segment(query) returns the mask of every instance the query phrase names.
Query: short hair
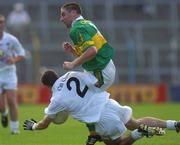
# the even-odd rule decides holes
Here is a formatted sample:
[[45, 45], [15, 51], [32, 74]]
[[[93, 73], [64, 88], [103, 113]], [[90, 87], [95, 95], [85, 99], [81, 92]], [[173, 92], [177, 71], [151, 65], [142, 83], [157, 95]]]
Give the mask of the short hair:
[[41, 78], [41, 80], [42, 84], [48, 86], [48, 87], [52, 87], [54, 83], [55, 83], [58, 78], [58, 76], [56, 72], [52, 70], [49, 70], [45, 71]]
[[82, 10], [80, 5], [76, 3], [68, 3], [64, 4], [61, 8], [63, 8], [67, 10], [67, 11], [71, 11], [74, 10], [78, 13], [76, 14], [82, 14]]

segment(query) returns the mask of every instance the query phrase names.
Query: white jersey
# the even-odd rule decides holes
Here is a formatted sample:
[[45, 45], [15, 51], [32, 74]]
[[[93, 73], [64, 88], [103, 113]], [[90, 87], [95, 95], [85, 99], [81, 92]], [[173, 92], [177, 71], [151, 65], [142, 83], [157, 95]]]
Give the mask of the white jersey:
[[5, 69], [11, 69], [15, 70], [16, 68], [15, 64], [11, 64], [11, 65], [6, 63], [7, 58], [9, 57], [24, 56], [25, 56], [25, 51], [20, 43], [17, 38], [10, 34], [6, 32], [4, 32], [3, 35], [2, 39], [0, 39], [0, 71], [1, 71]]
[[58, 79], [55, 83], [52, 88], [52, 96], [51, 101], [49, 105], [45, 110], [45, 112], [48, 116], [52, 118], [55, 117], [55, 114], [61, 111], [68, 111], [68, 112], [73, 118], [82, 122], [89, 123], [91, 123], [98, 122], [100, 118], [101, 114], [101, 112], [108, 101], [110, 94], [104, 91], [98, 91], [101, 90], [94, 86], [97, 81], [96, 78], [92, 75], [88, 73], [84, 72], [78, 72], [72, 71], [67, 73]]

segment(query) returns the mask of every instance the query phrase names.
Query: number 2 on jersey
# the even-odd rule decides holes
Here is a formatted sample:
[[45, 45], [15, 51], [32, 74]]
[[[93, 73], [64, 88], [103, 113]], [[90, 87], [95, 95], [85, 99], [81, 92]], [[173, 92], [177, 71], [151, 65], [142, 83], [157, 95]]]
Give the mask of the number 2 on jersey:
[[68, 78], [70, 79], [68, 80], [66, 85], [67, 85], [68, 90], [71, 90], [72, 88], [70, 84], [72, 83], [70, 82], [75, 82], [76, 86], [76, 93], [82, 98], [83, 98], [88, 90], [88, 86], [86, 84], [83, 90], [80, 90], [80, 81], [75, 77], [70, 77], [72, 78]]

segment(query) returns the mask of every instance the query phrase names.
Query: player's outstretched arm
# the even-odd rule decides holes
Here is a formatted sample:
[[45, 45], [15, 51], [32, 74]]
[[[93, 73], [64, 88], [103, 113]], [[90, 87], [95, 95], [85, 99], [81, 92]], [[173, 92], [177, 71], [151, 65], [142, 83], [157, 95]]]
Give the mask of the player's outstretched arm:
[[25, 120], [24, 123], [23, 128], [24, 126], [24, 130], [39, 130], [46, 129], [52, 121], [52, 119], [47, 116], [45, 116], [42, 120], [36, 123], [37, 122], [33, 119], [29, 120]]

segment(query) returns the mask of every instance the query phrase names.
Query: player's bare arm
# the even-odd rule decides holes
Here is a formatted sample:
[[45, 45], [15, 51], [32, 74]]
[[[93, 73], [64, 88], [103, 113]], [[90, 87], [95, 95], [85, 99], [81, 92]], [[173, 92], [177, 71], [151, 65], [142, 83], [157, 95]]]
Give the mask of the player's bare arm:
[[77, 67], [81, 65], [87, 61], [91, 60], [92, 58], [96, 56], [97, 52], [97, 50], [95, 46], [92, 46], [90, 47], [80, 56], [73, 61], [71, 62], [65, 61], [63, 64], [63, 68], [67, 70], [71, 70], [75, 68], [76, 67]]
[[33, 119], [29, 120], [27, 120], [23, 123], [25, 124], [23, 125], [25, 130], [41, 130], [46, 129], [53, 120], [54, 119], [49, 118], [46, 114], [43, 119], [41, 121], [37, 122]]
[[14, 64], [22, 60], [23, 58], [24, 60], [24, 56], [19, 56], [15, 57], [9, 57], [7, 58], [6, 63], [10, 64]]

